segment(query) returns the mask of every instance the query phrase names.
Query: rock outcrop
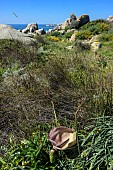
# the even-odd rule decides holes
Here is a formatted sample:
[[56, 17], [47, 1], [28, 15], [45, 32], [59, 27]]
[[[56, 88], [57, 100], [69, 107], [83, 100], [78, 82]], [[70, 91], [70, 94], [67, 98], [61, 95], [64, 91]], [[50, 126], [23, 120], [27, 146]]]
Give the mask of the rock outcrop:
[[79, 23], [78, 27], [80, 27], [86, 24], [90, 21], [89, 15], [85, 14], [83, 15], [81, 15], [81, 16], [77, 18], [78, 23]]
[[102, 44], [99, 39], [99, 35], [94, 35], [96, 36], [93, 36], [89, 42], [91, 50], [94, 51], [95, 51], [102, 47]]
[[109, 16], [107, 19], [108, 21], [113, 22], [113, 16]]
[[71, 42], [75, 42], [76, 38], [76, 33], [79, 31], [77, 30], [76, 29], [69, 40]]
[[53, 29], [50, 29], [46, 31], [46, 34], [51, 34], [53, 31]]
[[91, 50], [94, 51], [99, 50], [97, 49], [101, 48], [102, 44], [99, 42], [94, 42], [92, 43], [91, 44]]
[[24, 33], [34, 33], [37, 29], [38, 31], [38, 24], [36, 23], [32, 23], [28, 24], [26, 28], [21, 31]]
[[81, 15], [81, 16], [77, 18], [73, 13], [71, 15], [70, 13], [70, 18], [66, 19], [66, 21], [64, 23], [60, 24], [54, 28], [56, 29], [54, 30], [62, 30], [66, 28], [67, 27], [69, 27], [71, 29], [76, 29], [82, 26], [90, 21], [89, 15], [83, 14], [85, 15]]
[[36, 40], [29, 35], [24, 33], [20, 32], [17, 30], [8, 25], [2, 24], [0, 24], [0, 39], [10, 39], [17, 40], [23, 43], [23, 44], [30, 45], [34, 44], [34, 43]]
[[43, 30], [45, 29], [38, 29], [40, 30], [36, 30], [35, 33], [39, 35], [42, 35], [47, 33]]

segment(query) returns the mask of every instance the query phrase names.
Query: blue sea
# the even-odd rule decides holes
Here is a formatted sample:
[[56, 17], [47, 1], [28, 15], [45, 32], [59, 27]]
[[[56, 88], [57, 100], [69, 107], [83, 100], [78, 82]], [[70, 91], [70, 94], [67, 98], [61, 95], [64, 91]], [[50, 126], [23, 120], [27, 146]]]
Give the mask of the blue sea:
[[[51, 24], [53, 25], [49, 24], [38, 24], [38, 29], [42, 29], [42, 28], [46, 31], [50, 29], [55, 29], [53, 28], [57, 25]], [[25, 27], [29, 24], [7, 24], [9, 25], [13, 27], [13, 28], [17, 30], [21, 30], [25, 28], [27, 28]]]

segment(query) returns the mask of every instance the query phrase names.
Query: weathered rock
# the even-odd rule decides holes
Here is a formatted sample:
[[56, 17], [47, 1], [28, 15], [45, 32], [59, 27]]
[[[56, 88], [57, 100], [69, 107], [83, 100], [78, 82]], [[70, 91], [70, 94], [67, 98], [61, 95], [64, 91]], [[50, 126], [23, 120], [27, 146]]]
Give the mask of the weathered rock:
[[72, 20], [76, 20], [77, 19], [75, 15], [73, 14], [75, 13], [71, 13], [70, 16], [71, 21]]
[[71, 46], [67, 46], [66, 49], [70, 50], [74, 48], [73, 47], [71, 44]]
[[47, 33], [43, 30], [45, 29], [38, 29], [40, 30], [36, 30], [35, 33], [39, 35], [42, 35]]
[[89, 21], [90, 23], [90, 20], [89, 15], [85, 14], [83, 15], [82, 15], [78, 18], [77, 19], [78, 23], [79, 21], [79, 25], [78, 26], [80, 27], [88, 23]]
[[23, 43], [28, 45], [32, 45], [36, 40], [32, 38], [31, 37], [31, 36], [24, 33], [20, 32], [17, 30], [8, 25], [2, 24], [0, 24], [0, 39], [8, 39], [17, 40]]
[[60, 25], [60, 29], [65, 29], [68, 25], [70, 28], [70, 18], [68, 19], [63, 23]]
[[109, 16], [107, 19], [108, 21], [113, 22], [113, 16]]
[[89, 50], [90, 49], [90, 45], [88, 40], [83, 40], [85, 41], [79, 41], [77, 42], [77, 46], [80, 51], [83, 50]]
[[101, 36], [97, 35], [94, 35], [96, 36], [93, 36], [89, 42], [90, 46], [92, 51], [95, 51], [102, 47], [102, 44], [103, 43], [99, 42], [99, 37]]
[[72, 20], [70, 25], [70, 29], [77, 28], [75, 29], [79, 28], [79, 20]]
[[71, 15], [70, 13], [70, 18], [66, 19], [66, 21], [65, 22], [61, 24], [61, 29], [65, 29], [67, 27], [71, 28], [69, 29], [75, 28], [76, 23], [76, 19], [77, 19], [75, 15], [72, 13]]
[[26, 29], [26, 28], [21, 31], [24, 33], [28, 33], [29, 31], [29, 29]]
[[99, 42], [99, 37], [101, 36], [98, 35], [96, 35], [92, 37], [89, 42], [90, 44], [94, 42]]
[[70, 39], [71, 42], [74, 42], [76, 38], [76, 32], [77, 32], [79, 31], [75, 30]]
[[69, 29], [68, 28], [67, 33], [70, 32], [75, 31], [75, 29]]
[[99, 50], [97, 49], [101, 48], [102, 44], [99, 42], [94, 42], [92, 43], [91, 44], [91, 50], [94, 51]]
[[21, 31], [24, 33], [34, 33], [37, 29], [38, 31], [38, 24], [36, 23], [32, 23], [28, 24], [26, 28]]
[[53, 29], [48, 29], [50, 30], [46, 31], [46, 34], [51, 34], [53, 31]]
[[73, 13], [69, 16], [71, 17], [67, 19], [66, 20], [64, 23], [60, 24], [56, 27], [55, 26], [55, 30], [61, 30], [67, 28], [65, 27], [69, 27], [71, 29], [76, 29], [82, 26], [90, 21], [89, 15], [86, 15], [86, 14], [79, 17], [77, 18]]
[[59, 30], [60, 34], [63, 35], [65, 34], [65, 30]]
[[75, 40], [75, 36], [76, 38], [75, 34], [72, 34], [72, 35], [69, 41], [74, 42]]

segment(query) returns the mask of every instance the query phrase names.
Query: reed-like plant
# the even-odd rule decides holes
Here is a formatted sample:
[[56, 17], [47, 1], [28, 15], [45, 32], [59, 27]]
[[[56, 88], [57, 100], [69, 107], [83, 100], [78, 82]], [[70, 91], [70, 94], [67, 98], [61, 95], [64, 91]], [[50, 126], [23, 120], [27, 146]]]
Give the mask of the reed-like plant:
[[98, 118], [97, 119], [93, 129], [91, 130], [90, 128], [92, 127], [89, 127], [89, 133], [85, 139], [83, 141], [81, 145], [81, 146], [83, 149], [82, 153], [81, 154], [82, 160], [84, 163], [84, 167], [86, 167], [90, 170], [97, 170], [107, 169], [112, 170], [113, 168], [113, 118], [112, 116], [104, 117], [105, 116]]

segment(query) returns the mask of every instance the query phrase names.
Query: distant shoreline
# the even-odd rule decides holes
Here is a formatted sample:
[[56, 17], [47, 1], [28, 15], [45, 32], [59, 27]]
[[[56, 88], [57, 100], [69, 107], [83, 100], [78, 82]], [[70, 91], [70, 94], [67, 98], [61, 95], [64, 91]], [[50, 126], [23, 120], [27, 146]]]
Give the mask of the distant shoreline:
[[[41, 29], [43, 28], [46, 32], [47, 31], [50, 29], [54, 29], [54, 27], [58, 24], [38, 24], [38, 28]], [[6, 24], [12, 26], [14, 29], [19, 30], [25, 29], [28, 24]]]

